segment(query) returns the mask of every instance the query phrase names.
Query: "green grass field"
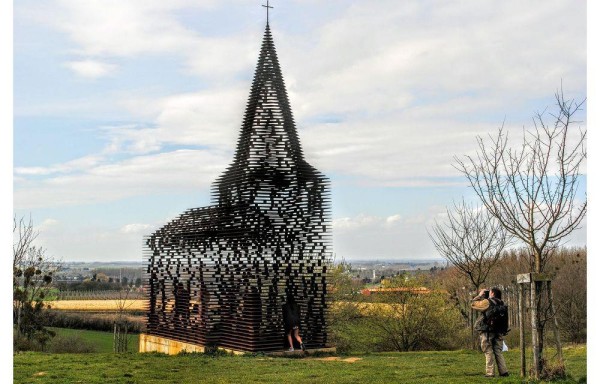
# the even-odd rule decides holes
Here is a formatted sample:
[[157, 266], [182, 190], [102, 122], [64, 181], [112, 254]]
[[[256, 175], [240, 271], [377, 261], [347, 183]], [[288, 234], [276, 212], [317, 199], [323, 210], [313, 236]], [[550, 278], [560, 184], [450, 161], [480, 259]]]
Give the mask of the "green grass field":
[[[482, 353], [473, 351], [453, 351], [447, 352], [377, 353], [362, 355], [295, 358], [277, 358], [262, 356], [223, 356], [213, 357], [201, 354], [170, 356], [159, 354], [142, 354], [131, 352], [126, 354], [102, 353], [78, 354], [51, 354], [30, 352], [14, 354], [14, 383], [171, 383], [175, 384], [192, 383], [400, 383], [489, 383], [490, 379], [484, 378], [484, 358]], [[569, 379], [561, 382], [576, 383], [586, 383], [586, 346], [565, 348], [566, 363]], [[517, 349], [504, 353], [512, 376], [505, 378], [496, 378], [491, 382], [504, 383], [523, 383], [518, 374], [519, 364], [519, 354]], [[59, 332], [78, 332], [80, 337], [102, 343], [104, 351], [112, 348], [110, 333], [67, 330], [59, 330]]]
[[[113, 352], [113, 334], [109, 332], [96, 331], [49, 327], [48, 329], [53, 330], [59, 336], [77, 336], [86, 341], [92, 344], [97, 348], [97, 352], [102, 353]], [[129, 338], [128, 347], [128, 351], [133, 352], [138, 352], [139, 337], [136, 333], [128, 336]]]

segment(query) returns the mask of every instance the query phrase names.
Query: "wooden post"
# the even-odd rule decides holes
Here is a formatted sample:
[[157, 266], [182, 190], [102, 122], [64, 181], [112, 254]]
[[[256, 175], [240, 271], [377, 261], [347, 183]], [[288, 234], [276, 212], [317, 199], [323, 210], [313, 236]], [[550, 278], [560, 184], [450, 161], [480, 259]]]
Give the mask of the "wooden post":
[[[524, 296], [523, 292], [525, 283], [530, 285], [530, 310], [532, 333], [532, 349], [533, 355], [532, 370], [532, 375], [534, 379], [539, 380], [542, 369], [543, 359], [540, 336], [538, 326], [538, 300], [544, 287], [548, 287], [548, 297], [550, 307], [553, 314], [555, 313], [552, 297], [551, 286], [552, 275], [544, 273], [529, 273], [517, 275], [517, 282], [520, 286], [520, 301], [524, 302]], [[559, 358], [562, 363], [562, 349], [560, 341], [556, 317], [554, 315], [554, 334], [556, 339]], [[522, 345], [524, 345], [524, 324], [524, 316], [521, 312], [520, 326], [521, 334], [520, 336]], [[522, 346], [522, 355], [521, 359], [522, 363], [521, 372], [523, 376], [525, 373], [524, 346]]]
[[473, 309], [471, 307], [470, 312], [470, 317], [471, 337], [471, 345], [473, 350], [477, 350], [478, 344], [476, 334], [475, 327], [474, 327], [477, 315]]
[[546, 283], [547, 285], [549, 304], [551, 312], [553, 319], [553, 330], [556, 342], [557, 348], [557, 353], [560, 364], [564, 364], [562, 352], [562, 347], [558, 327], [558, 322], [554, 305], [553, 299], [553, 295], [551, 287], [551, 282], [549, 279]]
[[114, 352], [118, 352], [117, 341], [118, 343], [117, 334], [117, 324], [115, 320], [114, 324], [113, 333], [113, 350]]
[[520, 337], [520, 346], [521, 368], [520, 374], [523, 379], [526, 375], [526, 362], [525, 343], [524, 312], [524, 288], [522, 284], [518, 284], [518, 318]]

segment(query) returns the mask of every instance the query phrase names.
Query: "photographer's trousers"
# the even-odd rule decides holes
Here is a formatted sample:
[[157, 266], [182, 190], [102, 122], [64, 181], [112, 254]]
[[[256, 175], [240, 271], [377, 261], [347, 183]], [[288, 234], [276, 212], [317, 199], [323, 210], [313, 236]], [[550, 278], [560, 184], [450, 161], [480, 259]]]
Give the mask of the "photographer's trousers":
[[508, 372], [502, 351], [503, 343], [503, 336], [495, 333], [488, 333], [484, 332], [480, 334], [481, 348], [485, 355], [486, 359], [486, 375], [490, 376], [494, 376], [494, 372], [495, 362], [498, 367], [498, 373], [501, 374]]

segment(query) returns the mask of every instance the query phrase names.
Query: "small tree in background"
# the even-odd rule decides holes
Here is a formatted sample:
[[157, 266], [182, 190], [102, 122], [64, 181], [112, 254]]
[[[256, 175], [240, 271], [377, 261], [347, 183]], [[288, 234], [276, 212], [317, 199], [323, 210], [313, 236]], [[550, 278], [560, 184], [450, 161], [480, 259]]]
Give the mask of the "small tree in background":
[[509, 238], [505, 229], [487, 210], [474, 207], [468, 204], [463, 200], [461, 204], [454, 204], [454, 210], [447, 209], [447, 220], [442, 223], [435, 222], [429, 235], [439, 253], [462, 273], [471, 283], [474, 290], [478, 291], [486, 279], [490, 271], [499, 259], [503, 250], [509, 242]]
[[397, 288], [400, 289], [377, 295], [373, 301], [364, 306], [368, 322], [374, 333], [381, 341], [379, 347], [383, 350], [408, 351], [425, 350], [446, 350], [456, 348], [460, 343], [461, 337], [456, 337], [465, 330], [461, 325], [460, 314], [457, 308], [449, 302], [446, 293], [439, 291], [427, 289], [423, 290], [424, 278], [420, 277], [408, 279], [401, 276], [388, 279], [388, 287], [392, 289]]
[[[464, 200], [459, 204], [454, 204], [454, 210], [447, 209], [447, 219], [444, 223], [435, 222], [429, 235], [439, 253], [447, 260], [456, 267], [459, 272], [468, 279], [471, 284], [469, 291], [479, 291], [493, 267], [498, 261], [503, 250], [509, 242], [509, 238], [505, 229], [485, 208], [481, 209], [468, 204]], [[473, 348], [476, 344], [474, 326], [476, 314], [469, 307], [468, 314], [468, 320], [473, 340]]]
[[47, 255], [44, 249], [33, 244], [39, 233], [35, 230], [31, 219], [27, 222], [22, 218], [17, 221], [16, 216], [13, 220], [13, 323], [16, 333], [14, 342], [18, 342], [22, 338], [37, 342], [43, 347], [54, 334], [43, 327], [43, 310], [45, 306], [44, 301], [51, 285], [53, 273], [59, 269], [60, 264]]
[[128, 298], [131, 291], [131, 287], [125, 287], [119, 291], [119, 297], [116, 301], [117, 312], [116, 313], [113, 325], [113, 350], [117, 353], [123, 353], [128, 351], [129, 339], [130, 338], [128, 332], [131, 325], [126, 314], [127, 309], [132, 305], [132, 301]]
[[464, 319], [466, 324], [470, 327], [472, 314], [471, 307], [471, 300], [473, 297], [473, 293], [469, 288], [471, 283], [465, 276], [463, 273], [453, 266], [448, 266], [448, 267], [436, 272], [430, 285], [444, 289], [449, 292], [449, 298], [455, 305]]
[[587, 258], [587, 248], [574, 248], [572, 249], [563, 249], [560, 253], [561, 257], [555, 258], [551, 264], [557, 275], [553, 283], [553, 290], [557, 304], [558, 320], [561, 331], [566, 337], [567, 341], [579, 343], [585, 343], [587, 336]]
[[352, 268], [350, 264], [343, 260], [339, 263], [331, 266], [329, 270], [328, 283], [329, 295], [331, 299], [331, 306], [328, 315], [328, 320], [331, 340], [336, 346], [338, 351], [345, 352], [351, 350], [356, 342], [357, 336], [363, 336], [355, 334], [357, 328], [355, 324], [362, 316], [360, 312], [360, 304], [363, 300], [360, 294], [362, 284], [353, 278], [350, 272]]
[[[457, 158], [457, 168], [465, 175], [473, 189], [487, 209], [511, 235], [520, 240], [528, 248], [530, 259], [530, 272], [541, 273], [545, 271], [546, 263], [564, 239], [579, 227], [587, 212], [587, 199], [578, 202], [578, 191], [581, 173], [580, 169], [586, 157], [586, 130], [573, 128], [578, 123], [574, 118], [586, 100], [580, 102], [565, 99], [562, 89], [555, 94], [557, 110], [548, 114], [554, 119], [549, 125], [546, 121], [546, 111], [534, 114], [534, 128], [524, 132], [522, 143], [514, 149], [508, 145], [508, 135], [502, 126], [496, 137], [490, 136], [488, 143], [481, 137], [477, 138], [479, 149], [476, 156], [467, 156], [465, 160]], [[532, 288], [531, 301], [532, 340], [534, 360], [533, 376], [539, 380], [543, 367], [543, 336], [541, 332], [541, 312], [545, 312], [542, 301], [542, 282], [535, 282]]]

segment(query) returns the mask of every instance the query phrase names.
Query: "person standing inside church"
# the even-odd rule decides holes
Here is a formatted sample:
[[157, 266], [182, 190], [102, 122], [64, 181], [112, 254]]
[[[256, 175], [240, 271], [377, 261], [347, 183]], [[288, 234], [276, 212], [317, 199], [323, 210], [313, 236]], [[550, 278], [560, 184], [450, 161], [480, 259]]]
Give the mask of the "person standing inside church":
[[289, 351], [294, 351], [294, 345], [293, 340], [295, 339], [299, 344], [301, 349], [305, 352], [305, 348], [299, 333], [300, 333], [300, 309], [293, 296], [288, 295], [286, 300], [286, 304], [283, 305], [283, 311], [284, 325], [289, 347]]

